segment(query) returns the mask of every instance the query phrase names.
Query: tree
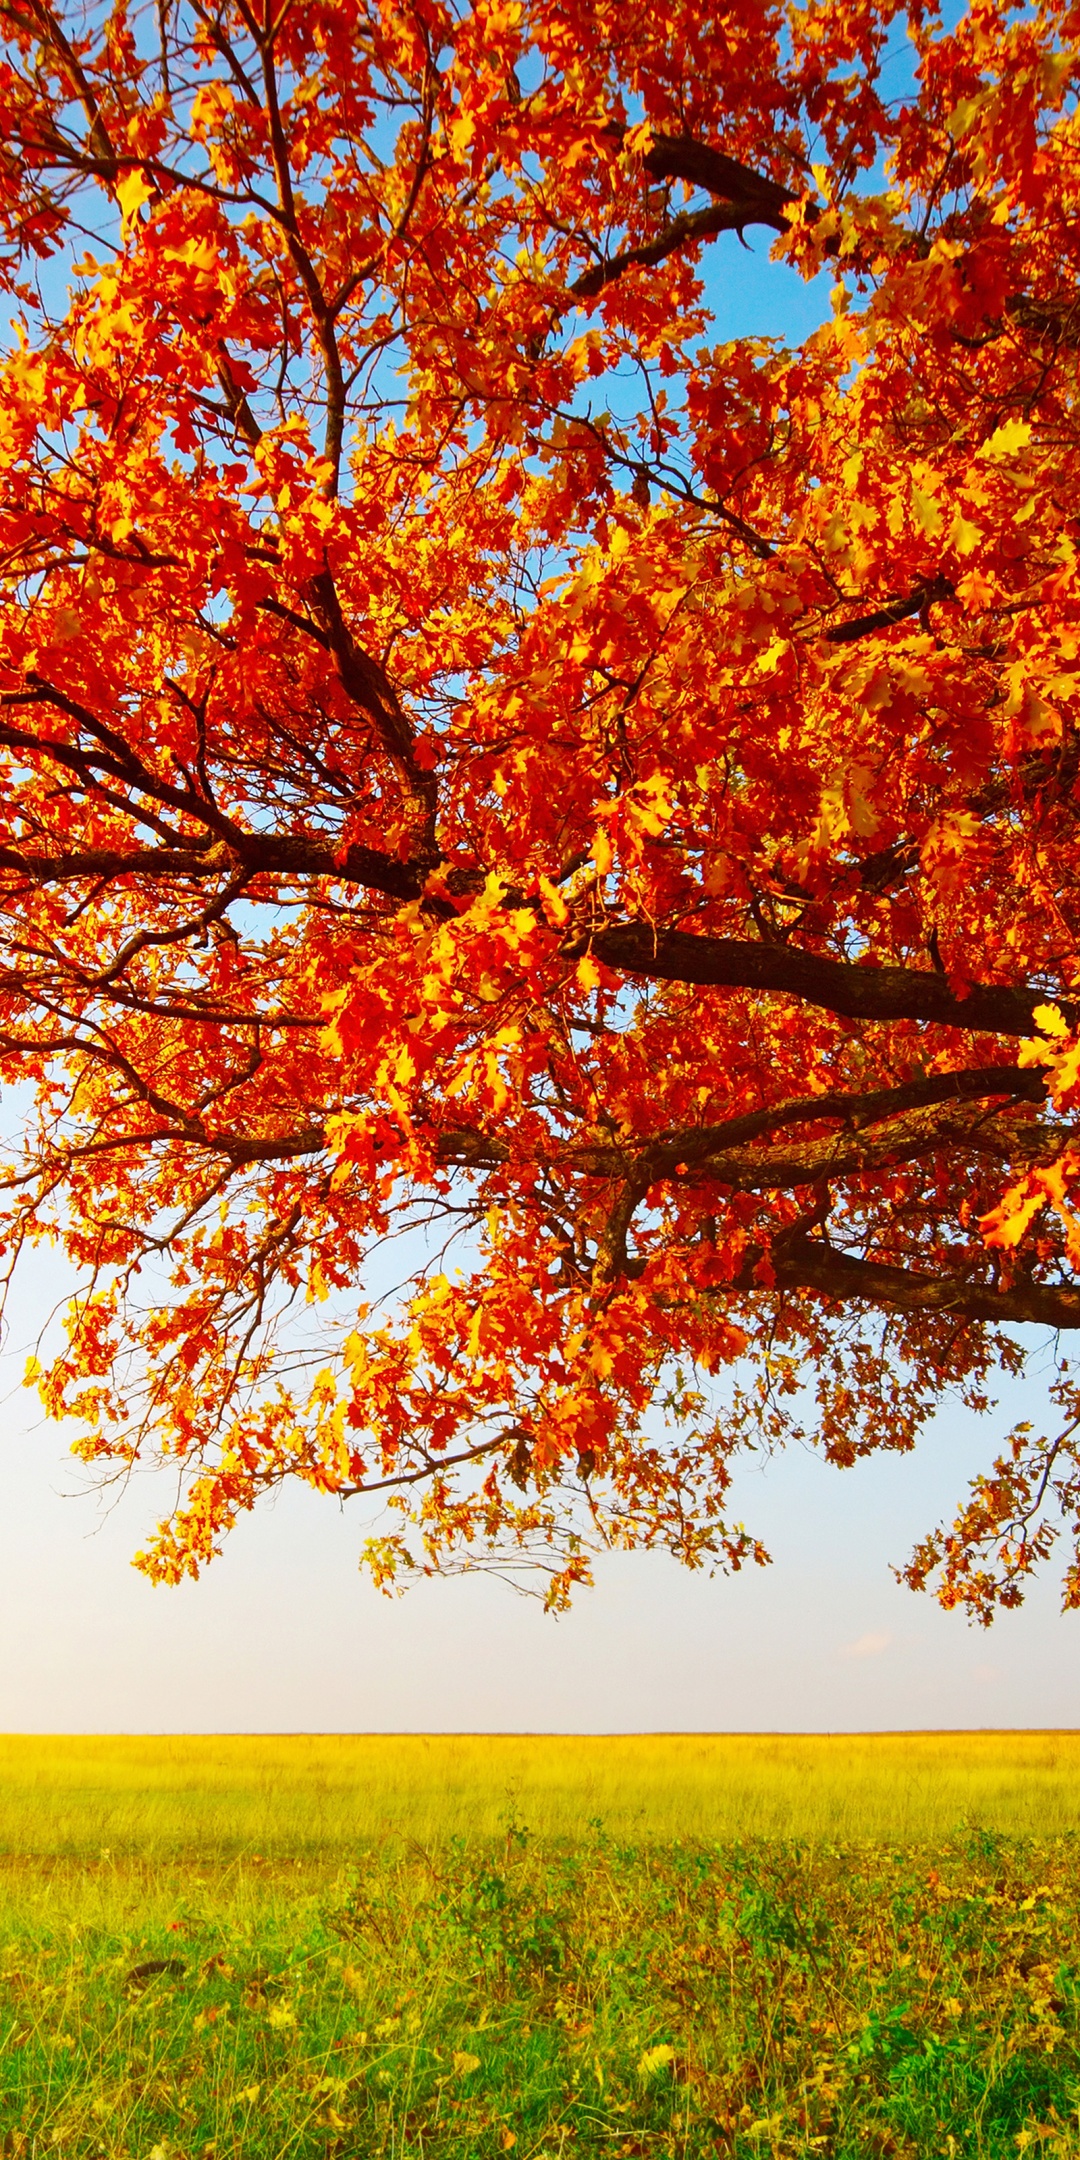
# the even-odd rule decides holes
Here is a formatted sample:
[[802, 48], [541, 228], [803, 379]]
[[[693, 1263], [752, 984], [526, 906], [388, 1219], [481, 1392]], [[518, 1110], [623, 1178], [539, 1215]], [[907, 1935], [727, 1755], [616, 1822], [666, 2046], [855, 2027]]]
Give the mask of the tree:
[[[945, 1389], [985, 1406], [997, 1368], [1020, 1369], [1022, 1322], [1054, 1337], [1080, 1325], [1080, 1062], [1078, 212], [1077, 7], [978, 0], [952, 31], [921, 0], [738, 0], [459, 0], [157, 0], [156, 10], [1, 0], [3, 269], [11, 320], [0, 390], [2, 1064], [20, 1126], [3, 1182], [5, 1255], [50, 1238], [80, 1273], [60, 1352], [32, 1370], [50, 1411], [80, 1420], [79, 1452], [110, 1476], [147, 1457], [173, 1467], [180, 1499], [140, 1563], [159, 1580], [199, 1571], [239, 1512], [290, 1475], [334, 1496], [385, 1493], [401, 1518], [365, 1548], [379, 1582], [402, 1569], [545, 1557], [554, 1604], [587, 1574], [590, 1540], [667, 1546], [691, 1565], [765, 1557], [724, 1507], [738, 1449], [807, 1431], [834, 1462], [912, 1444]], [[1016, 1430], [949, 1528], [930, 1534], [905, 1573], [985, 1620], [1080, 1512], [1080, 1385], [1059, 1362], [1059, 1436]], [[738, 275], [745, 234], [771, 245], [772, 275], [832, 280], [825, 322], [795, 351], [768, 337], [716, 342], [709, 293]], [[400, 1237], [401, 1296], [371, 1302]]]

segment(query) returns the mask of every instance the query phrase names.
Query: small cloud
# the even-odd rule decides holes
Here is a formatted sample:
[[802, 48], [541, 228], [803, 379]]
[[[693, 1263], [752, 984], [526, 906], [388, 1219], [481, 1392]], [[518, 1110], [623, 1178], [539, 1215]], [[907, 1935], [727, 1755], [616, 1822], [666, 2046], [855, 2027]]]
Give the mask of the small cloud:
[[890, 1647], [893, 1641], [892, 1634], [885, 1632], [870, 1632], [863, 1635], [853, 1642], [843, 1647], [841, 1654], [849, 1658], [865, 1658], [878, 1656]]

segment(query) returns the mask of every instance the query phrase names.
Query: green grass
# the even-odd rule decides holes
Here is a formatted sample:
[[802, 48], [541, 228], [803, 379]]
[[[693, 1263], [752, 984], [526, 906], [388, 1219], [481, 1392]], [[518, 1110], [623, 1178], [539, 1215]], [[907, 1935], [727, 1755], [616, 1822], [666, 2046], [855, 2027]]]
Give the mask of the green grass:
[[[571, 2160], [580, 2155], [752, 2160], [765, 2155], [1080, 2156], [1080, 1833], [1074, 1830], [1078, 1753], [1073, 1737], [976, 1735], [849, 1742], [11, 1742], [0, 1744], [0, 2154], [36, 2160], [456, 2160]], [[823, 1787], [847, 1777], [845, 1832], [824, 1833], [798, 1765], [813, 1761]], [[733, 1827], [737, 1793], [760, 1799], [772, 1767], [772, 1836], [748, 1813]], [[925, 1826], [966, 1792], [967, 1824]], [[880, 1829], [890, 1773], [896, 1797], [892, 1835]], [[604, 1791], [612, 1820], [583, 1810]]]

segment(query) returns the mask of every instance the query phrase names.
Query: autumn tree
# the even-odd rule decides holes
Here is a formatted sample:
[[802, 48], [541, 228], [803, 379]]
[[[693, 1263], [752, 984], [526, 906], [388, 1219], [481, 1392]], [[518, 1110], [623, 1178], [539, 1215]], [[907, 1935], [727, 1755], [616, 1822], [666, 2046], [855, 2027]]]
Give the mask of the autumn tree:
[[[739, 1449], [807, 1433], [834, 1463], [912, 1444], [946, 1388], [982, 1406], [1032, 1342], [1080, 1327], [1080, 579], [1079, 9], [1063, 0], [976, 0], [951, 30], [928, 0], [666, 0], [159, 0], [147, 7], [0, 0], [0, 239], [8, 314], [1, 387], [0, 1059], [17, 1121], [1, 1188], [8, 1269], [29, 1239], [58, 1243], [77, 1276], [63, 1335], [33, 1377], [104, 1475], [162, 1459], [180, 1498], [140, 1563], [158, 1579], [198, 1571], [241, 1510], [286, 1478], [397, 1510], [365, 1549], [375, 1575], [545, 1555], [553, 1603], [586, 1574], [590, 1542], [666, 1546], [692, 1565], [763, 1557], [725, 1498]], [[906, 1573], [985, 1619], [1080, 1512], [1080, 1385], [1060, 1357], [1054, 1432], [1020, 1430]], [[823, 323], [795, 350], [777, 336], [719, 340], [714, 316], [751, 243], [778, 290], [817, 277]]]

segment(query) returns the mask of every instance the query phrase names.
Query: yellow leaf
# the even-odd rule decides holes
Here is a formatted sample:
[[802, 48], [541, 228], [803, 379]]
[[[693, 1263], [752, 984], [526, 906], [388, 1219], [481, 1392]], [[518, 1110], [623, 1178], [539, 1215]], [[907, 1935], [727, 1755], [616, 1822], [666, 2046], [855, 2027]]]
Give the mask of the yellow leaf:
[[121, 210], [123, 226], [126, 231], [136, 218], [139, 210], [155, 193], [154, 185], [147, 181], [141, 169], [135, 168], [115, 187], [116, 199]]
[[455, 2051], [452, 2057], [454, 2073], [459, 2076], [467, 2076], [480, 2067], [480, 2058], [473, 2054], [463, 2051]]
[[961, 556], [971, 554], [979, 544], [983, 537], [982, 529], [973, 522], [965, 518], [958, 507], [954, 514], [947, 536], [949, 542]]
[[458, 109], [447, 131], [452, 154], [457, 159], [461, 159], [475, 136], [475, 120], [472, 113]]
[[215, 241], [208, 236], [192, 238], [181, 247], [164, 250], [166, 260], [180, 263], [205, 275], [218, 270], [219, 256]]
[[878, 777], [873, 768], [861, 763], [853, 764], [848, 776], [847, 799], [848, 817], [852, 829], [859, 837], [870, 837], [877, 831], [880, 822], [872, 802], [872, 792]]
[[644, 2052], [637, 2066], [638, 2077], [647, 2082], [657, 2076], [661, 2070], [669, 2066], [675, 2059], [675, 2049], [669, 2045], [660, 2044]]
[[1005, 1197], [997, 1209], [980, 1218], [980, 1226], [986, 1244], [1007, 1249], [1018, 1246], [1034, 1217], [1047, 1202], [1046, 1192], [1037, 1189], [1024, 1194], [1021, 1187], [1014, 1187]]
[[945, 813], [930, 826], [922, 845], [920, 856], [923, 868], [940, 892], [956, 891], [965, 873], [965, 857], [978, 847], [981, 835], [980, 819], [972, 812], [954, 810]]
[[986, 92], [961, 100], [948, 116], [945, 123], [947, 131], [954, 142], [959, 142], [968, 132], [986, 101]]
[[757, 665], [758, 671], [764, 673], [774, 672], [786, 657], [791, 649], [789, 640], [777, 637], [758, 656]]
[[1030, 687], [1026, 693], [1023, 728], [1025, 740], [1030, 743], [1046, 743], [1059, 741], [1062, 733], [1062, 721], [1057, 711]]
[[1055, 1059], [1050, 1077], [1050, 1086], [1052, 1095], [1055, 1101], [1060, 1103], [1064, 1096], [1074, 1090], [1080, 1077], [1080, 1045], [1074, 1043], [1070, 1050], [1060, 1055]]
[[542, 874], [538, 881], [540, 891], [549, 920], [556, 926], [561, 926], [568, 918], [569, 910], [562, 895], [552, 881]]
[[600, 972], [597, 964], [591, 954], [586, 954], [579, 960], [576, 973], [579, 985], [585, 992], [590, 992], [596, 989], [600, 981]]
[[1061, 1038], [1067, 1037], [1070, 1032], [1069, 1025], [1058, 1008], [1050, 1002], [1036, 1007], [1033, 1012], [1034, 1021], [1043, 1035]]
[[214, 82], [202, 86], [196, 93], [191, 105], [191, 122], [198, 139], [202, 139], [205, 130], [220, 125], [221, 119], [232, 110], [235, 102], [235, 94], [229, 86], [220, 82]]
[[1031, 442], [1031, 425], [1018, 419], [1002, 424], [982, 445], [978, 453], [981, 458], [994, 462], [999, 462], [1013, 456]]
[[445, 1091], [447, 1098], [451, 1099], [457, 1096], [469, 1085], [472, 1078], [475, 1060], [470, 1056], [459, 1070], [448, 1082]]
[[941, 533], [944, 523], [942, 512], [936, 498], [912, 485], [912, 508], [916, 522], [925, 534], [932, 538]]

